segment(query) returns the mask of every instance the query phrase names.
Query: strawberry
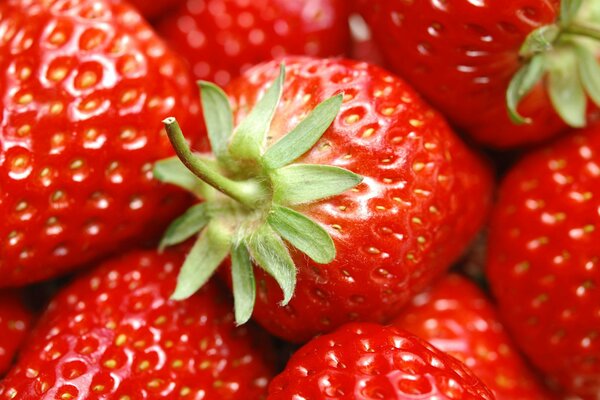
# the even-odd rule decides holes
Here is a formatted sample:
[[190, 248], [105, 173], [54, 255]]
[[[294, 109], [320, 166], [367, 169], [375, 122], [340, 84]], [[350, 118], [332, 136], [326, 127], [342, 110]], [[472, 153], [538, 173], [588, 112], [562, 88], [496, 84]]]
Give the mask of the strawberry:
[[134, 251], [109, 261], [69, 285], [53, 300], [35, 328], [19, 361], [0, 385], [0, 398], [5, 399], [156, 399], [163, 398], [200, 399], [259, 399], [265, 394], [272, 367], [268, 361], [270, 350], [269, 344], [254, 333], [251, 327], [235, 328], [229, 302], [216, 285], [208, 284], [199, 292], [182, 303], [167, 299], [175, 286], [176, 272], [183, 259], [181, 252], [158, 253], [154, 251]]
[[152, 32], [137, 13], [127, 5], [105, 0], [8, 0], [0, 2], [0, 211], [3, 219], [0, 225], [0, 286], [20, 285], [49, 278], [128, 246], [132, 241], [149, 238], [188, 203], [185, 195], [152, 180], [151, 163], [173, 153], [159, 122], [160, 118], [175, 112], [186, 123], [195, 98], [183, 64]]
[[595, 125], [554, 143], [548, 147], [529, 154], [512, 169], [502, 184], [491, 223], [488, 247], [487, 274], [506, 324], [516, 341], [534, 364], [564, 386], [567, 390], [580, 395], [585, 399], [596, 399], [600, 389], [600, 257], [598, 250], [600, 234], [600, 125]]
[[455, 124], [486, 145], [503, 148], [528, 144], [549, 138], [565, 130], [567, 124], [579, 128], [586, 123], [586, 93], [596, 105], [600, 105], [600, 67], [595, 59], [600, 53], [600, 3], [596, 0], [475, 1], [471, 0], [437, 1], [373, 0], [358, 0], [360, 8], [371, 26], [375, 38], [394, 71], [406, 79]]
[[171, 12], [178, 6], [183, 3], [183, 0], [154, 0], [150, 1], [146, 0], [126, 0], [131, 4], [148, 20], [157, 20]]
[[392, 324], [408, 331], [426, 340], [439, 349], [465, 363], [487, 386], [495, 395], [496, 400], [540, 400], [552, 398], [536, 379], [520, 356], [500, 321], [495, 308], [477, 286], [459, 275], [449, 274], [428, 290], [412, 299], [411, 303]]
[[237, 322], [248, 320], [256, 300], [255, 318], [269, 331], [286, 340], [300, 343], [352, 320], [384, 322], [396, 315], [404, 304], [458, 257], [483, 222], [490, 200], [491, 177], [487, 168], [450, 130], [443, 119], [420, 99], [408, 85], [378, 67], [352, 60], [298, 58], [287, 58], [285, 69], [272, 62], [256, 66], [226, 88], [230, 99], [214, 85], [201, 83], [202, 100], [214, 155], [192, 155], [173, 119], [166, 119], [167, 130], [181, 160], [195, 174], [216, 189], [201, 183], [174, 158], [157, 164], [156, 175], [166, 182], [173, 182], [201, 193], [206, 201], [192, 207], [167, 230], [162, 246], [178, 243], [202, 231], [182, 270], [174, 298], [185, 298], [198, 289], [231, 253], [231, 281], [236, 301]]
[[0, 292], [0, 377], [4, 375], [12, 363], [14, 357], [21, 345], [29, 329], [32, 319], [32, 314], [25, 306], [21, 300], [18, 293], [10, 291]]
[[275, 377], [269, 386], [268, 400], [307, 399], [313, 400], [344, 399], [364, 400], [371, 399], [450, 399], [475, 400], [494, 399], [493, 395], [465, 365], [435, 348], [421, 339], [399, 328], [366, 323], [352, 323], [344, 326], [334, 332], [314, 339], [295, 353], [282, 373]]
[[350, 47], [350, 37], [347, 19], [348, 13], [346, 0], [186, 0], [182, 6], [158, 25], [159, 32], [169, 43], [172, 48], [180, 53], [188, 62], [196, 78], [224, 85], [250, 67], [258, 63], [287, 55], [299, 55], [304, 54], [317, 57], [336, 56], [346, 54]]

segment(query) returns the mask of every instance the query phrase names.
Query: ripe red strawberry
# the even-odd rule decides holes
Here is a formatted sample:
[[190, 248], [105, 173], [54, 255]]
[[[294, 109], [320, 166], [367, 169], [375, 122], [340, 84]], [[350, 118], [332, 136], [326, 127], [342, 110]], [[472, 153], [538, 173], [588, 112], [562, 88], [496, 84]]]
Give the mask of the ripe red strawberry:
[[412, 299], [411, 303], [397, 319], [393, 321], [392, 325], [402, 328], [426, 340], [439, 349], [453, 356], [467, 365], [487, 386], [495, 395], [496, 400], [541, 400], [552, 398], [534, 376], [519, 354], [502, 325], [494, 307], [480, 290], [468, 280], [458, 275], [452, 274], [445, 277], [428, 290]]
[[600, 256], [598, 249], [600, 236], [600, 126], [596, 125], [557, 142], [542, 150], [529, 154], [508, 174], [502, 185], [490, 229], [487, 272], [491, 285], [508, 328], [517, 342], [535, 365], [573, 392], [587, 399], [596, 399], [600, 389]]
[[126, 0], [130, 3], [146, 18], [150, 20], [160, 19], [160, 18], [165, 16], [174, 9], [178, 6], [183, 3], [184, 0], [151, 0], [153, 1], [145, 0]]
[[0, 292], [0, 377], [4, 375], [12, 363], [15, 355], [20, 348], [23, 341], [29, 329], [32, 319], [32, 314], [25, 306], [21, 300], [18, 293], [10, 291]]
[[176, 273], [182, 260], [182, 254], [173, 252], [162, 254], [148, 251], [129, 253], [106, 263], [88, 275], [78, 279], [61, 292], [51, 303], [32, 334], [17, 364], [0, 385], [0, 398], [5, 399], [153, 399], [175, 398], [204, 399], [260, 399], [266, 392], [266, 386], [272, 372], [268, 359], [271, 349], [266, 341], [261, 343], [250, 327], [235, 328], [229, 302], [214, 284], [206, 285], [200, 292], [182, 303], [167, 299], [175, 286]]
[[107, 0], [9, 0], [0, 2], [0, 210], [3, 219], [0, 225], [0, 286], [20, 285], [48, 278], [127, 246], [131, 241], [150, 237], [188, 201], [183, 195], [152, 180], [152, 162], [173, 153], [159, 120], [174, 112], [187, 124], [189, 110], [196, 98], [182, 62], [171, 53], [130, 6]]
[[[168, 230], [163, 244], [179, 243], [205, 227], [182, 272], [175, 298], [184, 298], [194, 292], [229, 254], [233, 254], [233, 284], [239, 323], [250, 317], [256, 293], [255, 318], [273, 334], [298, 343], [352, 320], [387, 321], [399, 312], [402, 306], [458, 257], [483, 222], [490, 200], [491, 177], [484, 164], [461, 143], [439, 115], [423, 102], [408, 85], [378, 67], [354, 61], [332, 59], [291, 58], [286, 60], [287, 80], [275, 61], [257, 66], [227, 87], [233, 106], [233, 118], [225, 95], [212, 85], [202, 84], [203, 106], [216, 159], [194, 157], [180, 139], [173, 119], [166, 120], [168, 131], [182, 160], [197, 174], [229, 196], [203, 188], [205, 203], [193, 207]], [[167, 168], [182, 164], [174, 160], [159, 165], [158, 174], [166, 181], [181, 180], [176, 169], [165, 174]], [[256, 285], [250, 260], [256, 265]], [[193, 179], [183, 186], [195, 186]]]
[[[566, 126], [559, 116], [572, 126], [584, 126], [586, 117], [586, 92], [596, 104], [600, 104], [600, 68], [594, 58], [600, 54], [600, 12], [597, 0], [582, 0], [482, 1], [466, 0], [444, 1], [358, 0], [388, 63], [454, 123], [484, 144], [496, 147], [516, 146], [543, 140], [565, 130]], [[521, 115], [531, 119], [529, 124], [515, 125], [507, 111], [507, 90], [512, 79], [514, 83], [508, 93], [514, 119], [520, 120], [516, 113], [519, 100], [529, 92], [518, 108]], [[596, 42], [588, 40], [591, 36]]]
[[347, 54], [350, 47], [347, 4], [344, 0], [187, 0], [178, 10], [159, 24], [159, 31], [173, 49], [179, 52], [189, 63], [195, 77], [201, 79], [224, 85], [250, 67], [258, 63], [287, 55], [306, 55], [318, 57], [335, 56]]
[[494, 398], [492, 394], [465, 365], [435, 348], [421, 339], [399, 328], [363, 323], [352, 323], [344, 326], [334, 332], [314, 339], [295, 353], [282, 373], [274, 378], [269, 387], [268, 400], [308, 399], [312, 400], [339, 399], [365, 400], [370, 399], [440, 399], [482, 400]]

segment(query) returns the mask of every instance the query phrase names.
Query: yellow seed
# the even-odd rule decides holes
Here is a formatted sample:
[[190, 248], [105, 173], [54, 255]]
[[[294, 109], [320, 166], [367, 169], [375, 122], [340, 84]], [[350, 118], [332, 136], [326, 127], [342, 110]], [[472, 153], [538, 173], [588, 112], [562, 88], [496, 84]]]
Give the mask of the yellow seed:
[[119, 334], [116, 339], [115, 342], [115, 343], [117, 346], [121, 346], [126, 343], [127, 337], [125, 334]]
[[115, 368], [117, 365], [117, 364], [116, 360], [112, 359], [110, 359], [104, 362], [104, 366], [111, 369]]
[[363, 138], [367, 138], [373, 135], [375, 131], [375, 129], [371, 127], [365, 130], [362, 135]]
[[32, 102], [33, 101], [33, 97], [30, 93], [26, 93], [26, 94], [21, 95], [17, 101], [18, 103], [22, 105], [26, 105]]
[[31, 131], [31, 126], [27, 124], [20, 126], [17, 130], [17, 134], [22, 137], [28, 135]]

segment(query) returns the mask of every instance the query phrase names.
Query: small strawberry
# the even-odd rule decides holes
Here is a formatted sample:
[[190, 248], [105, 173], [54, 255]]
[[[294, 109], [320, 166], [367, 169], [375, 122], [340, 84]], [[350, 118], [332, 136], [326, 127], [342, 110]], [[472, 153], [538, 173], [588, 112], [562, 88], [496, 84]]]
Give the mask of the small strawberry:
[[234, 399], [247, 400], [263, 398], [272, 368], [267, 361], [270, 350], [269, 343], [254, 335], [251, 327], [235, 328], [229, 302], [213, 283], [207, 285], [199, 292], [182, 303], [167, 299], [175, 286], [176, 274], [183, 255], [175, 252], [164, 253], [136, 251], [107, 262], [88, 275], [78, 279], [66, 288], [53, 300], [35, 328], [17, 364], [0, 384], [0, 398], [5, 399], [165, 399]]
[[600, 3], [596, 0], [561, 0], [499, 1], [466, 0], [440, 1], [372, 0], [357, 0], [389, 64], [453, 122], [484, 144], [496, 147], [518, 146], [546, 139], [565, 130], [567, 124], [578, 128], [586, 124], [586, 96], [600, 106], [600, 67], [595, 59], [600, 56]]
[[512, 169], [502, 184], [490, 228], [487, 268], [488, 277], [506, 324], [516, 341], [537, 367], [562, 384], [566, 389], [587, 399], [596, 399], [600, 389], [600, 213], [600, 125], [596, 125], [528, 155]]
[[287, 55], [307, 55], [316, 57], [337, 56], [348, 53], [350, 46], [347, 5], [345, 0], [186, 0], [184, 4], [173, 14], [161, 21], [158, 27], [160, 34], [169, 42], [170, 46], [187, 60], [195, 77], [201, 79], [224, 85], [250, 67], [258, 63]]
[[32, 314], [25, 306], [18, 293], [11, 291], [0, 292], [0, 377], [3, 376], [11, 365], [16, 354], [29, 330], [32, 319]]
[[150, 28], [131, 7], [116, 1], [98, 0], [7, 0], [0, 2], [0, 183], [0, 266], [1, 286], [20, 285], [49, 278], [127, 246], [131, 242], [149, 237], [188, 203], [185, 195], [157, 183], [152, 177], [152, 162], [172, 154], [172, 150], [159, 122], [165, 116], [175, 112], [185, 124], [196, 97], [183, 63], [153, 33]]
[[353, 320], [387, 321], [399, 312], [402, 306], [457, 258], [484, 221], [490, 200], [491, 177], [482, 162], [454, 135], [442, 118], [421, 100], [408, 85], [378, 67], [352, 60], [300, 58], [286, 59], [287, 77], [275, 61], [257, 66], [227, 87], [230, 98], [212, 84], [201, 83], [204, 112], [215, 156], [192, 154], [172, 118], [164, 122], [178, 154], [191, 171], [221, 192], [200, 183], [176, 158], [157, 164], [156, 175], [167, 182], [173, 182], [200, 193], [207, 200], [191, 208], [169, 228], [162, 245], [178, 243], [202, 231], [181, 272], [175, 298], [185, 298], [197, 290], [230, 254], [232, 262], [231, 273], [238, 322], [244, 322], [251, 316], [256, 299], [255, 318], [273, 334], [298, 343]]
[[363, 323], [352, 323], [344, 326], [334, 332], [314, 339], [295, 353], [282, 373], [274, 378], [269, 387], [268, 400], [306, 400], [352, 399], [357, 400], [380, 399], [390, 400], [427, 399], [443, 400], [448, 399], [475, 400], [494, 399], [493, 395], [465, 365], [435, 348], [421, 339], [399, 328]]
[[467, 279], [455, 274], [451, 274], [442, 279], [427, 291], [415, 297], [399, 318], [393, 321], [392, 325], [406, 330], [426, 340], [439, 349], [453, 356], [467, 365], [487, 386], [495, 395], [496, 400], [542, 400], [552, 398], [533, 375], [515, 348], [500, 322], [494, 307], [480, 290]]

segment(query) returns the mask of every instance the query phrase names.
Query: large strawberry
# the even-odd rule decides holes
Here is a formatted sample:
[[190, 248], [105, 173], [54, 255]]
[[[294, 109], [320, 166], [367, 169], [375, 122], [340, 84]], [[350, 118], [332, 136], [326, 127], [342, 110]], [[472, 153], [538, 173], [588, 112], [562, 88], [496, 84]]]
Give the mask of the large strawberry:
[[534, 364], [561, 383], [569, 390], [589, 399], [596, 399], [600, 389], [600, 219], [600, 126], [596, 125], [557, 142], [546, 148], [526, 156], [508, 175], [502, 185], [490, 228], [487, 273], [505, 321], [515, 339]]
[[167, 15], [186, 0], [122, 0], [128, 2], [132, 4], [144, 17], [150, 20], [156, 20]]
[[334, 332], [314, 339], [295, 353], [282, 373], [275, 377], [269, 386], [268, 400], [308, 399], [313, 400], [346, 399], [364, 400], [373, 399], [397, 400], [407, 399], [447, 399], [476, 400], [494, 399], [493, 395], [465, 365], [442, 352], [416, 336], [396, 327], [385, 327], [374, 324], [354, 323], [343, 326]]
[[0, 378], [6, 372], [12, 363], [15, 355], [19, 349], [25, 337], [28, 333], [32, 318], [32, 313], [27, 309], [18, 293], [10, 291], [0, 292]]
[[405, 308], [401, 316], [393, 321], [392, 325], [402, 328], [426, 340], [436, 347], [465, 363], [494, 393], [496, 400], [541, 400], [552, 398], [533, 375], [519, 354], [501, 323], [494, 307], [480, 290], [467, 279], [455, 274], [451, 274], [444, 278], [427, 291], [413, 298], [409, 307]]
[[200, 292], [183, 302], [169, 300], [183, 258], [181, 253], [164, 253], [135, 251], [108, 262], [86, 276], [78, 279], [62, 291], [51, 303], [32, 333], [18, 363], [0, 385], [0, 398], [28, 400], [49, 399], [173, 399], [258, 400], [266, 394], [266, 386], [272, 372], [269, 343], [253, 332], [251, 327], [235, 328], [229, 302], [216, 285], [208, 284]]
[[181, 209], [185, 196], [152, 180], [152, 162], [173, 153], [160, 122], [161, 118], [174, 113], [185, 123], [195, 95], [183, 63], [171, 53], [131, 7], [120, 2], [103, 0], [8, 0], [0, 2], [0, 213], [0, 286], [18, 285], [48, 278], [123, 247], [133, 240], [146, 238]]
[[[461, 143], [438, 114], [431, 109], [404, 82], [377, 67], [365, 63], [334, 59], [291, 58], [287, 60], [287, 80], [275, 61], [257, 66], [227, 87], [234, 114], [224, 93], [211, 84], [202, 83], [203, 108], [215, 157], [192, 155], [173, 119], [166, 120], [167, 129], [181, 159], [192, 171], [221, 192], [202, 186], [176, 159], [157, 164], [157, 177], [199, 191], [207, 201], [193, 207], [168, 229], [163, 245], [179, 242], [203, 230], [182, 271], [175, 298], [184, 298], [196, 291], [228, 255], [232, 255], [233, 286], [239, 323], [250, 317], [256, 295], [255, 318], [272, 333], [291, 341], [303, 341], [351, 320], [389, 321], [411, 297], [456, 260], [484, 220], [490, 200], [491, 175], [478, 158]], [[251, 259], [258, 268], [253, 272]]]
[[457, 0], [450, 1], [358, 0], [390, 65], [456, 124], [487, 145], [502, 147], [521, 145], [548, 138], [564, 130], [566, 126], [559, 116], [571, 126], [583, 126], [586, 121], [586, 93], [596, 104], [600, 104], [600, 68], [595, 60], [600, 54], [600, 3], [596, 0], [571, 0], [491, 1]]
[[201, 79], [224, 85], [250, 67], [258, 63], [287, 55], [306, 55], [318, 57], [345, 55], [351, 48], [346, 0], [187, 0], [179, 9], [160, 23], [158, 29], [173, 49], [179, 52], [189, 63], [195, 77]]

